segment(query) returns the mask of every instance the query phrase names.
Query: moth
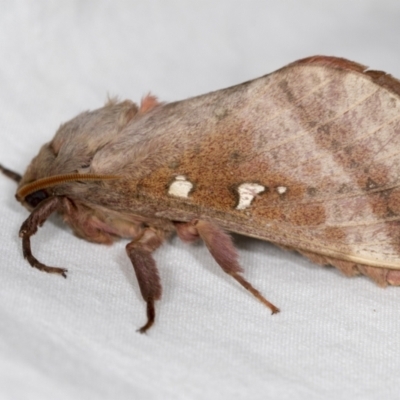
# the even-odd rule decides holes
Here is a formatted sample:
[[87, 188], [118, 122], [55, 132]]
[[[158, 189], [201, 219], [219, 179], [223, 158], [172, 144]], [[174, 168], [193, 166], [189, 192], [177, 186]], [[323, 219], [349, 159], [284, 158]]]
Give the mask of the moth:
[[36, 259], [31, 252], [30, 238], [53, 212], [59, 213], [77, 236], [96, 243], [110, 244], [118, 238], [129, 238], [126, 251], [135, 271], [142, 296], [147, 305], [147, 321], [139, 330], [144, 333], [153, 325], [155, 318], [155, 302], [161, 298], [162, 288], [156, 264], [152, 254], [174, 232], [185, 242], [203, 240], [214, 259], [223, 270], [275, 313], [280, 311], [245, 279], [229, 232], [259, 238], [299, 252], [318, 264], [335, 266], [348, 276], [365, 274], [383, 286], [400, 285], [400, 82], [384, 72], [368, 70], [365, 66], [341, 58], [316, 56], [297, 61], [269, 75], [231, 87], [182, 101], [161, 104], [153, 95], [144, 96], [139, 107], [131, 101], [110, 100], [100, 109], [84, 112], [61, 126], [52, 140], [43, 146], [22, 176], [1, 166], [2, 171], [18, 183], [17, 198], [31, 213], [20, 229], [24, 256], [32, 267], [66, 277], [66, 269], [47, 266]]

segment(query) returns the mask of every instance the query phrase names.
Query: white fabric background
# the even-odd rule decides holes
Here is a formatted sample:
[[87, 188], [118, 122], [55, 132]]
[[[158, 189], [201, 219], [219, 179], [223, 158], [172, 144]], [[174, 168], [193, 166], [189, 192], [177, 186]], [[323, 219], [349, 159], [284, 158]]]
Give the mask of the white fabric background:
[[[42, 262], [69, 268], [68, 280], [35, 271], [23, 260], [18, 230], [28, 213], [14, 200], [15, 183], [0, 177], [1, 226], [0, 235], [0, 399], [201, 399], [396, 399], [400, 397], [400, 288], [381, 289], [365, 278], [347, 279], [333, 269], [316, 267], [302, 257], [256, 240], [240, 238], [237, 242], [247, 278], [283, 311], [274, 316], [219, 270], [203, 246], [188, 246], [174, 238], [156, 253], [165, 294], [157, 306], [158, 320], [147, 336], [134, 332], [145, 320], [145, 309], [123, 242], [108, 248], [76, 239], [67, 227], [53, 217], [33, 240], [33, 251]], [[22, 173], [41, 145], [52, 137], [59, 124], [85, 109], [101, 107], [108, 94], [138, 100], [150, 90], [165, 101], [181, 99], [245, 81], [272, 71], [296, 59], [315, 54], [343, 56], [400, 77], [400, 5], [399, 1], [300, 0], [197, 1], [171, 0], [147, 1], [100, 0], [52, 1], [0, 1], [0, 162]]]

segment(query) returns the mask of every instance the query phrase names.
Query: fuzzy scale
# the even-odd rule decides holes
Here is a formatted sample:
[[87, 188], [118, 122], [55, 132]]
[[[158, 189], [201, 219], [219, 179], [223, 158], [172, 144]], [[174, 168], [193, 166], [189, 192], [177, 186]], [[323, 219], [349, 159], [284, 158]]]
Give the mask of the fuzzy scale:
[[[400, 82], [380, 71], [368, 71], [364, 66], [342, 59], [318, 56], [296, 62], [271, 74], [242, 84], [175, 103], [161, 104], [151, 95], [144, 98], [140, 107], [129, 101], [119, 102], [111, 100], [101, 109], [83, 113], [60, 127], [53, 140], [44, 146], [28, 168], [20, 183], [20, 188], [53, 175], [75, 174], [119, 177], [111, 180], [63, 181], [47, 189], [46, 194], [66, 199], [59, 211], [79, 236], [95, 242], [107, 243], [121, 236], [136, 240], [147, 228], [157, 232], [162, 240], [177, 229], [182, 238], [194, 238], [198, 233], [190, 224], [184, 228], [176, 223], [201, 220], [210, 224], [207, 229], [225, 230], [263, 239], [300, 252], [318, 263], [334, 265], [349, 276], [361, 273], [369, 276], [381, 284], [400, 285], [400, 242]], [[140, 251], [141, 263], [153, 265]]]

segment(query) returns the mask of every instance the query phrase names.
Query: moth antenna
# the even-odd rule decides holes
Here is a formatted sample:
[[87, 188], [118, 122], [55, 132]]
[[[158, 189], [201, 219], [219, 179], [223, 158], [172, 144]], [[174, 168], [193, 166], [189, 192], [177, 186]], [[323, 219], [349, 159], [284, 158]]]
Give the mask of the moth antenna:
[[63, 183], [70, 181], [96, 181], [117, 179], [121, 176], [111, 175], [92, 174], [88, 173], [84, 174], [75, 173], [70, 174], [65, 174], [52, 176], [40, 179], [25, 185], [18, 190], [17, 195], [17, 199], [24, 199], [28, 195], [39, 190], [58, 185], [58, 184]]
[[0, 164], [0, 171], [6, 176], [13, 180], [17, 183], [18, 183], [21, 181], [22, 177], [20, 174], [10, 170], [4, 167]]

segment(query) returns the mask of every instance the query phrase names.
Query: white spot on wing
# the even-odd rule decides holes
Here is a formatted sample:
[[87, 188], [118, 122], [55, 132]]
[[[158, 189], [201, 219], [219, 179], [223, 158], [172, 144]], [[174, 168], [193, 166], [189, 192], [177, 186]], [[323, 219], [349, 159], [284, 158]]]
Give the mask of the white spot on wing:
[[259, 193], [263, 192], [265, 189], [265, 187], [256, 183], [242, 183], [238, 188], [239, 198], [239, 202], [236, 208], [236, 209], [241, 210], [245, 209], [245, 208], [249, 207], [255, 196]]
[[193, 184], [190, 181], [186, 180], [186, 177], [182, 175], [179, 175], [175, 177], [175, 181], [172, 182], [169, 188], [168, 193], [170, 195], [183, 198], [188, 198], [189, 193], [192, 188], [193, 188]]
[[282, 194], [286, 193], [287, 189], [287, 187], [282, 186], [278, 186], [276, 189], [278, 193], [282, 195]]

